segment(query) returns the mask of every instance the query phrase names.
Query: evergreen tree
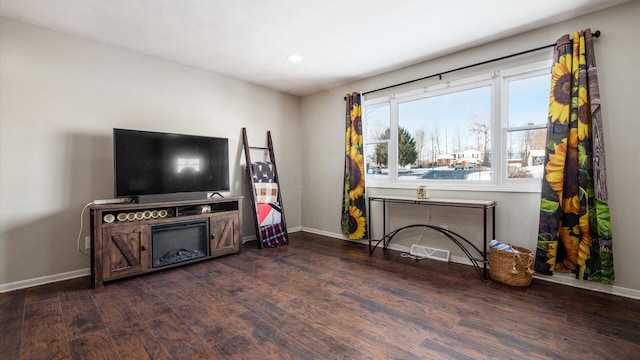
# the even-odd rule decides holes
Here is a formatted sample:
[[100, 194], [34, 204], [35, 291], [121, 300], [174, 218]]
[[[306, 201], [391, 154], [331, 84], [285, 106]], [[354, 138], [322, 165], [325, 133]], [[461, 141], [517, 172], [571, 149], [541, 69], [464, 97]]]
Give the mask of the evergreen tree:
[[[398, 140], [399, 166], [404, 166], [408, 164], [413, 164], [417, 161], [418, 154], [415, 141], [413, 137], [405, 128], [399, 127], [398, 132]], [[388, 165], [388, 148], [387, 144], [377, 144], [375, 152], [376, 158], [378, 165]], [[381, 139], [390, 139], [390, 129], [386, 129], [384, 133], [381, 137]]]

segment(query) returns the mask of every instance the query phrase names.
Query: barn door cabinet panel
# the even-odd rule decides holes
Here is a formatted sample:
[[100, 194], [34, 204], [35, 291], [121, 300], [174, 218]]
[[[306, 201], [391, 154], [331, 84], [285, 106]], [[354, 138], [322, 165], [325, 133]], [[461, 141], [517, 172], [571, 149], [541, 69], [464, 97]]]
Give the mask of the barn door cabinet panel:
[[213, 214], [210, 218], [210, 239], [211, 237], [210, 247], [212, 256], [217, 256], [231, 253], [238, 252], [240, 248], [238, 216], [238, 212], [233, 212], [219, 213]]
[[148, 270], [150, 266], [149, 235], [149, 226], [141, 225], [119, 225], [103, 229], [103, 272], [104, 280], [114, 279], [120, 277], [142, 272]]
[[[211, 199], [140, 204], [111, 204], [90, 206], [91, 226], [91, 279], [93, 287], [101, 287], [103, 282], [214, 258], [219, 256], [241, 252], [242, 204], [242, 196]], [[158, 265], [157, 259], [161, 254], [164, 262], [168, 257], [169, 263]], [[174, 247], [167, 249], [167, 243]]]

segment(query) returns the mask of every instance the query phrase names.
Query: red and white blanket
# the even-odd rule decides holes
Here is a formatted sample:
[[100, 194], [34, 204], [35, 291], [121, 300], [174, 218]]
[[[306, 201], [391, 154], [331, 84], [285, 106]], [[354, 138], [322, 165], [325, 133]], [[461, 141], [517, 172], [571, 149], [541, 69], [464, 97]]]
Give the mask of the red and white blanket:
[[276, 224], [282, 222], [282, 211], [280, 206], [276, 203], [263, 203], [258, 205], [258, 209], [259, 225], [262, 226]]

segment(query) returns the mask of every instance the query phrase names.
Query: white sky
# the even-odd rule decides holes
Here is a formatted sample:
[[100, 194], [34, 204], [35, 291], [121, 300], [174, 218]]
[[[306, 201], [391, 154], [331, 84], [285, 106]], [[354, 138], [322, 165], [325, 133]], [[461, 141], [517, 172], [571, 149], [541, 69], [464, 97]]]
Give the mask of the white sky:
[[[491, 106], [490, 95], [491, 91], [490, 86], [485, 86], [467, 90], [406, 102], [399, 104], [399, 126], [406, 128], [413, 136], [419, 128], [425, 131], [425, 147], [431, 148], [431, 135], [439, 131], [441, 153], [454, 151], [457, 146], [459, 138], [462, 150], [471, 147], [477, 147], [477, 136], [469, 132], [470, 124], [475, 121], [490, 124]], [[521, 126], [529, 123], [546, 124], [549, 104], [550, 78], [549, 74], [509, 82], [509, 94], [508, 113], [510, 126]], [[366, 118], [370, 139], [374, 140], [374, 135], [382, 133], [389, 125], [389, 107], [374, 107], [366, 109]]]

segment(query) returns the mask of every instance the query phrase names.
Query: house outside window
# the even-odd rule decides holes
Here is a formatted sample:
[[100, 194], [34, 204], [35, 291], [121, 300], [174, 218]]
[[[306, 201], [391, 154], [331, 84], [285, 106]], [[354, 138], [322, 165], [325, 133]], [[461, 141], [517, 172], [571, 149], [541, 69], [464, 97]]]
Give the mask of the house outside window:
[[516, 67], [499, 69], [492, 72], [445, 83], [442, 79], [435, 85], [383, 97], [366, 96], [363, 113], [367, 186], [407, 188], [426, 184], [435, 189], [458, 189], [504, 191], [539, 191], [543, 167], [549, 97], [551, 60]]

